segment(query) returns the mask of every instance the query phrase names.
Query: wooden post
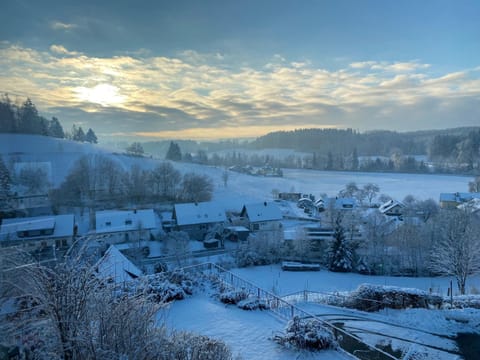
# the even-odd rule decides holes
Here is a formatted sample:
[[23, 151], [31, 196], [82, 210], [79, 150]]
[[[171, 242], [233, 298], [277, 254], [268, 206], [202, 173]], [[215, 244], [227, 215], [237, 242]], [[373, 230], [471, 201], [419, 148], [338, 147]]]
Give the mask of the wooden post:
[[450, 290], [450, 296], [451, 306], [453, 309], [453, 283], [451, 279], [450, 282], [450, 287], [449, 292]]

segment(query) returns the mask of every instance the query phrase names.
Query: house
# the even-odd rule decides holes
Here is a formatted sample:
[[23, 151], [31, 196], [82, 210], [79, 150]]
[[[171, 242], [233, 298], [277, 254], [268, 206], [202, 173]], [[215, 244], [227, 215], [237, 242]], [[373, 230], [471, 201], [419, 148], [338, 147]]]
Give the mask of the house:
[[291, 201], [295, 202], [301, 199], [302, 198], [302, 194], [301, 193], [293, 192], [281, 192], [279, 193], [278, 194], [278, 199], [287, 201]]
[[203, 240], [208, 233], [218, 225], [223, 225], [226, 221], [225, 211], [222, 205], [216, 202], [201, 202], [199, 203], [193, 203], [175, 204], [172, 217], [175, 222], [174, 229], [178, 231], [186, 231], [192, 239]]
[[248, 224], [248, 228], [252, 231], [278, 230], [282, 228], [281, 221], [283, 217], [280, 209], [275, 202], [264, 202], [262, 203], [257, 203], [244, 205], [240, 214], [240, 217], [247, 220]]
[[406, 206], [402, 203], [395, 200], [389, 200], [378, 208], [381, 213], [387, 216], [399, 216], [403, 215], [403, 211], [405, 207]]
[[95, 268], [97, 275], [99, 278], [118, 285], [130, 281], [143, 275], [142, 271], [120, 252], [114, 245], [110, 245], [102, 258], [96, 263]]
[[147, 209], [143, 210], [114, 210], [100, 211], [95, 213], [96, 231], [95, 229], [96, 234], [100, 234], [109, 239], [108, 243], [124, 242], [142, 240], [147, 240], [154, 236], [154, 232], [157, 228], [155, 214], [153, 209]]
[[480, 199], [480, 193], [461, 193], [457, 192], [455, 193], [441, 193], [440, 196], [440, 207], [442, 208], [446, 208], [451, 209], [455, 208], [459, 205], [467, 202], [472, 200], [473, 199]]
[[44, 249], [48, 246], [54, 246], [57, 248], [66, 247], [72, 244], [73, 238], [75, 234], [74, 214], [68, 214], [66, 215], [46, 216], [22, 218], [3, 219], [0, 229], [0, 242], [2, 247], [13, 246], [21, 246], [26, 247], [30, 250]]
[[327, 219], [335, 213], [340, 212], [350, 212], [357, 209], [357, 202], [355, 198], [350, 198], [334, 197], [336, 198], [330, 197], [332, 198], [324, 198], [322, 203], [319, 199], [315, 204], [317, 211], [320, 212], [325, 211], [327, 215], [325, 215]]

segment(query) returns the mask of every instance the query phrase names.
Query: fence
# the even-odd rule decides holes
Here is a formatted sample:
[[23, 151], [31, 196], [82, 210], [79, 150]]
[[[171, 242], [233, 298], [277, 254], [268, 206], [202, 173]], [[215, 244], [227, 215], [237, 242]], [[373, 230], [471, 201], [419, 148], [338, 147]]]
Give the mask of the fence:
[[[213, 263], [203, 263], [182, 268], [184, 271], [195, 272], [200, 272], [211, 276], [228, 286], [238, 290], [242, 290], [266, 303], [270, 311], [287, 321], [295, 317], [304, 318], [312, 318], [331, 330], [339, 342], [343, 349], [360, 359], [370, 360], [377, 359], [381, 360], [386, 359], [398, 359], [398, 358], [372, 345], [365, 343], [362, 339], [355, 335], [346, 331], [342, 328], [320, 318], [306, 311], [301, 309], [294, 304], [269, 292], [217, 265]], [[308, 300], [309, 294], [306, 294]]]

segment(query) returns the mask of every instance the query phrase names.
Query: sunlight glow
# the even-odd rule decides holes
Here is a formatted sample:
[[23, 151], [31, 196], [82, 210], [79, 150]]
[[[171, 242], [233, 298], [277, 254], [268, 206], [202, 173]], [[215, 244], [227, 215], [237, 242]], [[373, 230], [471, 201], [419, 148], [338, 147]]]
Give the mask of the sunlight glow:
[[112, 106], [121, 104], [125, 101], [125, 97], [119, 94], [119, 88], [115, 86], [108, 84], [99, 84], [91, 88], [83, 87], [78, 87], [74, 89], [77, 95], [78, 99], [82, 101], [94, 103], [99, 104], [103, 106]]

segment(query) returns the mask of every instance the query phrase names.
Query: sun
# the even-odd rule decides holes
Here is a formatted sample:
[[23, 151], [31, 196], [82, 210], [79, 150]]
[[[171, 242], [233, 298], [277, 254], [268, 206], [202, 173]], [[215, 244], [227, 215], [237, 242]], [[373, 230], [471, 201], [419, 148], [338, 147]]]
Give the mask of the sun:
[[118, 105], [124, 102], [125, 98], [123, 95], [119, 94], [119, 88], [113, 85], [103, 83], [90, 88], [86, 87], [78, 87], [74, 89], [79, 100], [99, 104], [103, 106], [113, 106]]

